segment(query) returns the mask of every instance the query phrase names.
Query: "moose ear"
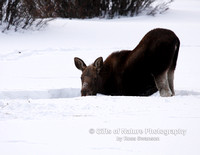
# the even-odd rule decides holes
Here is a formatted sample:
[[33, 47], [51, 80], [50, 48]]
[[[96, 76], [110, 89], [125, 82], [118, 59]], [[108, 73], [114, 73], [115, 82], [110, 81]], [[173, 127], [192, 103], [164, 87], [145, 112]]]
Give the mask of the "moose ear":
[[103, 59], [104, 58], [101, 57], [97, 58], [94, 62], [93, 64], [97, 69], [99, 73], [100, 71], [103, 66]]
[[75, 65], [79, 70], [84, 71], [87, 66], [86, 65], [83, 60], [82, 60], [79, 58], [75, 57], [74, 60]]

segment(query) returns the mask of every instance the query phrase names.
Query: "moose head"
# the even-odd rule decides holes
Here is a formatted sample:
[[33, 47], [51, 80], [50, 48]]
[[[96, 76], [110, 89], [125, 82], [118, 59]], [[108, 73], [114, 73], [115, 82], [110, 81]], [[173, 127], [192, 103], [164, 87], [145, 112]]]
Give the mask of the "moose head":
[[75, 57], [74, 60], [75, 65], [78, 69], [82, 71], [81, 79], [82, 83], [81, 95], [84, 96], [92, 95], [96, 95], [101, 84], [102, 80], [101, 75], [100, 77], [100, 72], [103, 66], [103, 58], [101, 57], [97, 58], [94, 62], [94, 63], [88, 66], [84, 63], [84, 61], [79, 58]]

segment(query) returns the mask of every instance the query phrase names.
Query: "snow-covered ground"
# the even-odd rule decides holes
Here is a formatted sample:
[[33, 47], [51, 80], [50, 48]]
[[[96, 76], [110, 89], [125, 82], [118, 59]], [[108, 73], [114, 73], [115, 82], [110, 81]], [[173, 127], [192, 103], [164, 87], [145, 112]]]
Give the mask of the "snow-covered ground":
[[[0, 33], [0, 155], [42, 155], [46, 154], [51, 155], [78, 155], [82, 154], [93, 155], [99, 154], [142, 155], [146, 154], [159, 155], [199, 155], [200, 125], [200, 46], [200, 0], [176, 0], [171, 5], [169, 11], [164, 14], [153, 17], [149, 16], [140, 16], [132, 18], [125, 18], [110, 20], [99, 19], [85, 20], [69, 20], [57, 19], [51, 22], [46, 29], [38, 31]], [[81, 72], [75, 68], [73, 60], [75, 56], [79, 57], [89, 64], [93, 62], [97, 57], [101, 56], [105, 59], [108, 55], [114, 51], [125, 49], [133, 49], [144, 35], [150, 30], [158, 27], [167, 28], [173, 30], [180, 39], [181, 43], [175, 76], [175, 84], [176, 96], [169, 98], [163, 98], [157, 93], [149, 97], [140, 97], [106, 96], [101, 95], [90, 97], [80, 97], [80, 89], [81, 85], [80, 76]]]

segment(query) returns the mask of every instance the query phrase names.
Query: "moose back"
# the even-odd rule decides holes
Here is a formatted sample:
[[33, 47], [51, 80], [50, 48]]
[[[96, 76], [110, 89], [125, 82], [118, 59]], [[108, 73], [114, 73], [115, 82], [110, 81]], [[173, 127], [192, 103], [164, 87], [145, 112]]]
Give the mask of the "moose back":
[[112, 53], [104, 62], [102, 57], [97, 58], [94, 63], [88, 66], [80, 58], [74, 57], [75, 66], [82, 71], [81, 79], [82, 83], [81, 95], [84, 96], [91, 95], [95, 95], [99, 93], [107, 95], [115, 95], [138, 96], [146, 96], [151, 95], [159, 90], [160, 96], [166, 97], [175, 95], [174, 86], [174, 72], [176, 65], [180, 43], [178, 38], [175, 33], [170, 30], [158, 28], [147, 33], [139, 43], [134, 50], [125, 50]]

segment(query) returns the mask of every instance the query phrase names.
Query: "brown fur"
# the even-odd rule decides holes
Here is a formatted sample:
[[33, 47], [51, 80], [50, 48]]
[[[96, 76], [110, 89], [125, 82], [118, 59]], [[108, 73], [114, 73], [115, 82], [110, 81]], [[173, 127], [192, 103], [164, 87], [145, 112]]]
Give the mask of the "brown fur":
[[158, 29], [152, 30], [146, 34], [134, 50], [125, 50], [113, 53], [103, 62], [103, 60], [101, 57], [95, 60], [93, 64], [87, 67], [83, 61], [79, 58], [75, 58], [75, 64], [78, 69], [82, 70], [82, 84], [84, 83], [84, 87], [82, 86], [82, 96], [89, 95], [95, 95], [98, 93], [109, 95], [119, 95], [142, 96], [147, 96], [152, 94], [159, 90], [161, 96], [170, 96], [174, 95], [174, 86], [173, 84], [174, 72], [176, 65], [180, 43], [179, 39], [171, 30], [163, 29]]

